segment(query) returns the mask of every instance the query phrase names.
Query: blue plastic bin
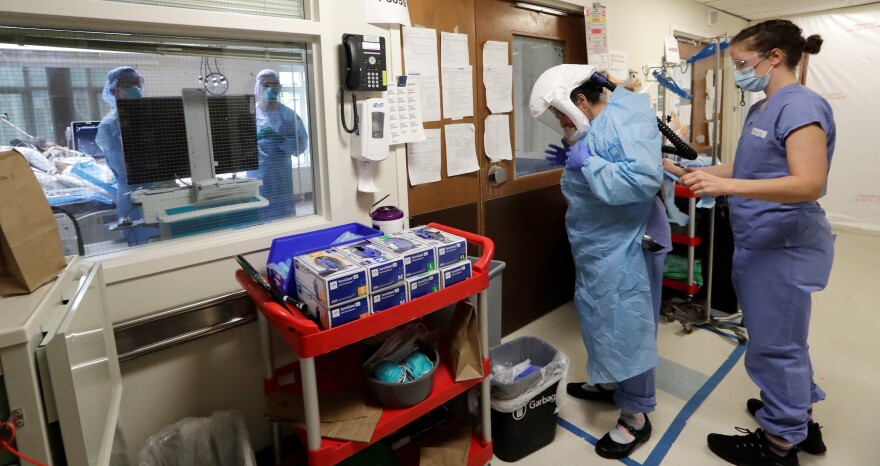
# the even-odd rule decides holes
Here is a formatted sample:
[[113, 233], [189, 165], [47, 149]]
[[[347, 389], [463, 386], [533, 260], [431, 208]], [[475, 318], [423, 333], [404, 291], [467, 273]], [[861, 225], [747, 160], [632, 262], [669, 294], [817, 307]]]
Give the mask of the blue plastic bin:
[[[351, 223], [325, 229], [278, 238], [274, 239], [271, 244], [267, 266], [267, 274], [271, 285], [284, 295], [296, 296], [296, 291], [294, 271], [291, 265], [293, 257], [324, 249], [333, 246], [340, 246], [375, 237], [381, 236], [382, 232], [358, 223]], [[360, 236], [359, 238], [335, 244], [331, 243], [345, 233], [352, 233]]]

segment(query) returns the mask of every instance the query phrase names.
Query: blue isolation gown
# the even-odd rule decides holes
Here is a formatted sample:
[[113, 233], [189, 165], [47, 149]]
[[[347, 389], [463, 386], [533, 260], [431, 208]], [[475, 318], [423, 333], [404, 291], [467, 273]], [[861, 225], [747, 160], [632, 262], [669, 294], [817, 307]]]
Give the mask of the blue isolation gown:
[[593, 121], [588, 132], [577, 144], [587, 144], [593, 156], [587, 159], [581, 171], [564, 170], [561, 181], [562, 192], [567, 201], [566, 226], [576, 269], [575, 303], [589, 360], [587, 370], [590, 384], [619, 382], [643, 373], [656, 366], [658, 360], [651, 290], [641, 243], [662, 182], [661, 137], [657, 129], [655, 116], [646, 95], [632, 93], [618, 86], [605, 108]]

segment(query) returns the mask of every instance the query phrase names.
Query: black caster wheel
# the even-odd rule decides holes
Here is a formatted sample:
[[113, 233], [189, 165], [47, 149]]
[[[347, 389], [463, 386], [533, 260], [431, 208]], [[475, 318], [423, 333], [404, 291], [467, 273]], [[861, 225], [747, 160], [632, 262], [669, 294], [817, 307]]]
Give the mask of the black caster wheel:
[[683, 326], [683, 330], [685, 334], [690, 334], [693, 332], [693, 328], [690, 324], [686, 324]]

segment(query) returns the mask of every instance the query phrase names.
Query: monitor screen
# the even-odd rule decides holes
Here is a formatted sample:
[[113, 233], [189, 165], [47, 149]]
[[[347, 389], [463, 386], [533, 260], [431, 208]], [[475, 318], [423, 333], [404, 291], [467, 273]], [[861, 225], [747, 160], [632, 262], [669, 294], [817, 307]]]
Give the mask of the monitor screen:
[[71, 123], [71, 130], [73, 138], [74, 150], [93, 156], [100, 155], [100, 151], [95, 142], [95, 139], [100, 122], [87, 122], [81, 121]]
[[259, 165], [256, 129], [255, 104], [254, 95], [236, 95], [232, 96], [214, 96], [208, 97], [208, 104], [212, 145], [216, 174], [239, 172], [258, 169]]
[[[182, 97], [157, 97], [117, 101], [128, 183], [135, 184], [172, 180], [191, 176], [189, 154]], [[210, 122], [211, 142], [215, 164], [215, 174], [238, 172], [257, 169], [259, 165], [257, 142], [254, 96], [250, 95], [212, 96], [207, 97]]]
[[117, 100], [118, 116], [127, 176], [129, 184], [138, 184], [173, 180], [190, 176], [190, 167], [186, 129], [182, 97], [153, 97], [149, 98]]

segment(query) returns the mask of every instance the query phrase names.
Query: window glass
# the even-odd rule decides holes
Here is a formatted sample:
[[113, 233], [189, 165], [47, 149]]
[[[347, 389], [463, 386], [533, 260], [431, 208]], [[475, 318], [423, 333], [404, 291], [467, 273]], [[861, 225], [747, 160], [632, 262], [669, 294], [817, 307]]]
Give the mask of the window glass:
[[516, 145], [515, 154], [515, 176], [524, 176], [561, 168], [548, 162], [544, 152], [549, 144], [560, 144], [560, 134], [545, 126], [540, 120], [530, 117], [529, 100], [533, 86], [542, 73], [552, 67], [564, 63], [564, 43], [560, 41], [523, 36], [513, 35], [513, 65], [515, 136]]
[[63, 234], [80, 236], [65, 240], [66, 253], [75, 253], [80, 239], [88, 256], [179, 238], [277, 221], [315, 213], [310, 129], [308, 44], [128, 35], [122, 42], [119, 35], [64, 31], [28, 30], [27, 38], [33, 42], [22, 46], [11, 38], [25, 35], [0, 29], [0, 43], [7, 66], [0, 69], [0, 109], [9, 119], [0, 123], [0, 147], [23, 139], [53, 163], [57, 170], [47, 170], [37, 176], [51, 205], [74, 216], [79, 229], [63, 228]]

